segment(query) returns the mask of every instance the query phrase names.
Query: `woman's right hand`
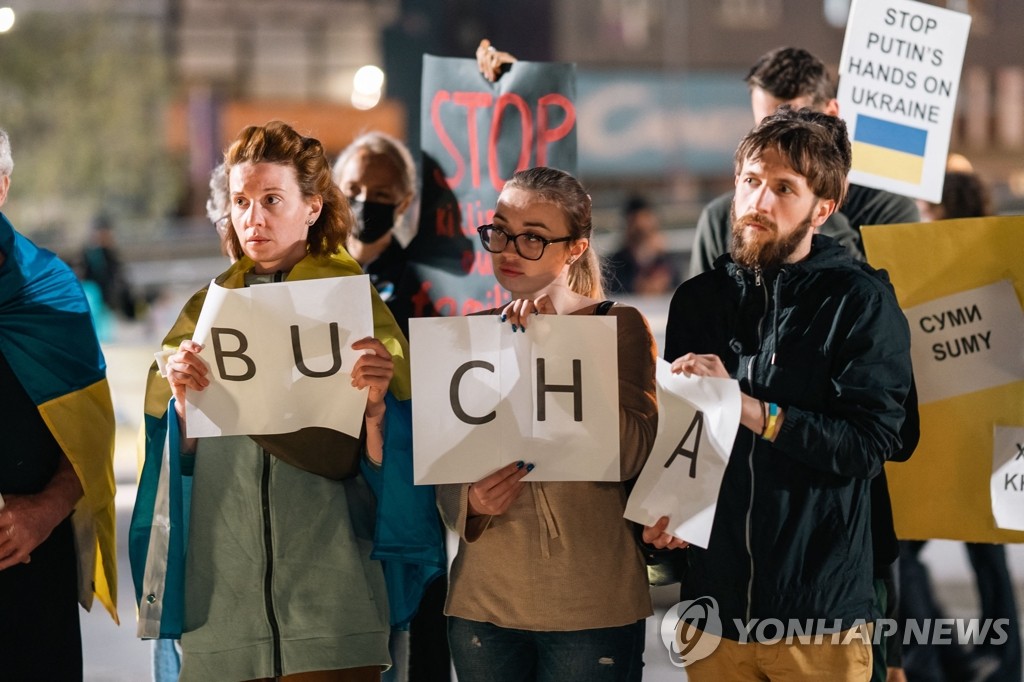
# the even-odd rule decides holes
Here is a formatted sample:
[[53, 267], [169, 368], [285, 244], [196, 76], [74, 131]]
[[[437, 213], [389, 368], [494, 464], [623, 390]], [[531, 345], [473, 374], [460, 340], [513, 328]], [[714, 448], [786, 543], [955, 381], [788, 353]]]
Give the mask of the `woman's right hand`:
[[186, 388], [198, 391], [204, 390], [210, 383], [206, 377], [208, 369], [204, 361], [197, 354], [202, 351], [203, 346], [191, 340], [183, 340], [179, 346], [178, 351], [167, 358], [166, 365], [166, 377], [169, 383], [175, 400], [176, 412], [179, 418], [183, 421], [185, 417], [185, 398]]
[[516, 299], [512, 301], [502, 310], [500, 318], [502, 322], [509, 322], [512, 326], [512, 331], [525, 331], [529, 319], [535, 314], [558, 314], [549, 294], [543, 294], [536, 299]]
[[503, 514], [521, 493], [525, 485], [521, 479], [533, 469], [533, 464], [527, 465], [520, 461], [508, 465], [469, 486], [468, 497], [468, 516], [488, 515], [493, 516]]

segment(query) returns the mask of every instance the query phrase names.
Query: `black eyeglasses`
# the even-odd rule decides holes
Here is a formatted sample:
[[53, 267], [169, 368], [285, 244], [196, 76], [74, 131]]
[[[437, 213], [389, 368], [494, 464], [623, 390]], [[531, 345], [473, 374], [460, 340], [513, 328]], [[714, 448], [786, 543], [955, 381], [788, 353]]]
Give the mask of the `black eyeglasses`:
[[483, 248], [492, 253], [502, 253], [511, 240], [517, 253], [523, 258], [529, 260], [539, 260], [543, 256], [545, 249], [549, 244], [572, 241], [574, 237], [570, 236], [553, 239], [547, 239], [538, 235], [524, 232], [514, 236], [501, 228], [488, 224], [477, 228]]

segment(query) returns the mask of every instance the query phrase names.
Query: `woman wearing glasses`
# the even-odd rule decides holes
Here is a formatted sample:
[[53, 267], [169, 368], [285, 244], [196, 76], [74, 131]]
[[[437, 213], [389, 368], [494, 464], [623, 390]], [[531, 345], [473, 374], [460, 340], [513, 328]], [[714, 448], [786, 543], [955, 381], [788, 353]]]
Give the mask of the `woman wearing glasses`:
[[[623, 513], [626, 495], [621, 483], [556, 482], [530, 483], [521, 480], [534, 466], [523, 451], [523, 461], [507, 466], [473, 484], [438, 486], [438, 501], [445, 521], [460, 537], [459, 550], [451, 569], [447, 608], [452, 656], [459, 682], [547, 680], [598, 682], [640, 680], [646, 617], [652, 614], [645, 565]], [[536, 168], [516, 173], [500, 193], [492, 224], [478, 228], [482, 244], [491, 254], [496, 279], [512, 296], [511, 304], [488, 312], [499, 317], [512, 333], [528, 328], [532, 314], [614, 315], [617, 319], [620, 416], [621, 480], [637, 476], [646, 459], [656, 434], [655, 345], [644, 317], [635, 309], [604, 302], [598, 257], [589, 247], [592, 229], [590, 198], [575, 178], [552, 168]]]

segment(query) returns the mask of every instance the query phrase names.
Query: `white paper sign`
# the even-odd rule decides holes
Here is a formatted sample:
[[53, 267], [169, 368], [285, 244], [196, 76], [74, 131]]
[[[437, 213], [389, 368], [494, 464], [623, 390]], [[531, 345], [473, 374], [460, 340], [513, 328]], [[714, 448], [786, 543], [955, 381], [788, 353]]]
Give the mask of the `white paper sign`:
[[993, 449], [993, 472], [990, 486], [993, 514], [998, 528], [1017, 530], [1024, 530], [1024, 427], [1012, 427], [996, 426], [994, 430]]
[[287, 433], [317, 425], [358, 437], [361, 430], [367, 391], [351, 387], [351, 368], [363, 351], [352, 351], [351, 343], [374, 334], [368, 276], [364, 275], [267, 284], [232, 290], [211, 284], [192, 339], [205, 346], [200, 355], [209, 368], [210, 385], [204, 390], [186, 392], [186, 428], [188, 437]]
[[910, 0], [854, 0], [850, 12], [839, 69], [839, 109], [848, 126], [853, 152], [850, 182], [940, 203], [947, 155], [960, 77], [971, 20], [970, 15]]
[[940, 298], [904, 311], [910, 324], [912, 341], [912, 359], [920, 403], [924, 404], [1018, 381], [1024, 379], [1024, 315], [1011, 281], [1003, 280], [987, 286]]
[[535, 468], [526, 478], [535, 481], [616, 481], [620, 480], [617, 339], [615, 316], [538, 315], [532, 318], [526, 333], [512, 332], [510, 325], [490, 315], [452, 318], [415, 318], [410, 320], [414, 463], [416, 484], [473, 482], [516, 460], [534, 464]]
[[670, 363], [659, 359], [657, 367], [657, 389], [659, 408], [658, 434], [650, 456], [629, 497], [624, 517], [644, 525], [654, 525], [662, 515], [670, 517], [667, 532], [694, 545], [706, 548], [710, 535], [721, 483], [739, 426], [741, 399], [737, 380], [672, 374]]

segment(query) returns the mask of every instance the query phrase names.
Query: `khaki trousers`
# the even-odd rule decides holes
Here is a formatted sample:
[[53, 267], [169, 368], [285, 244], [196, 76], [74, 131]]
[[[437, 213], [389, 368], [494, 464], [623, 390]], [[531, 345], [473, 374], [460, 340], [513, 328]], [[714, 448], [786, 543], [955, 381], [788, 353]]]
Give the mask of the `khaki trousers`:
[[803, 644], [794, 638], [790, 644], [784, 640], [772, 643], [740, 642], [723, 638], [712, 654], [687, 666], [685, 670], [690, 682], [720, 682], [724, 680], [739, 682], [794, 681], [869, 682], [872, 672], [871, 633], [874, 629], [869, 625], [859, 633], [848, 630], [834, 636], [823, 634], [821, 643], [813, 639]]

